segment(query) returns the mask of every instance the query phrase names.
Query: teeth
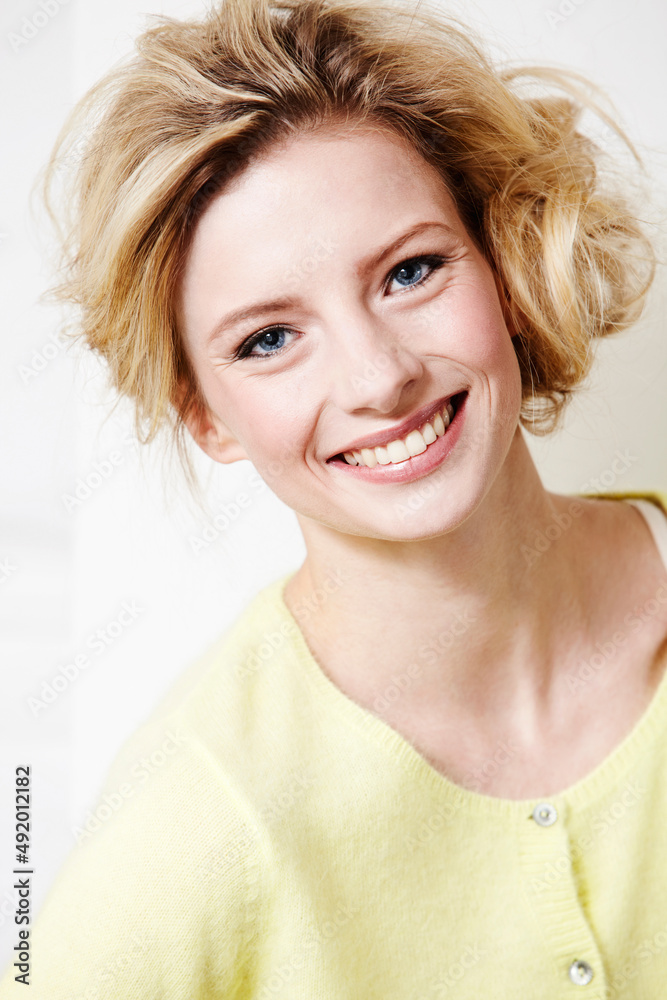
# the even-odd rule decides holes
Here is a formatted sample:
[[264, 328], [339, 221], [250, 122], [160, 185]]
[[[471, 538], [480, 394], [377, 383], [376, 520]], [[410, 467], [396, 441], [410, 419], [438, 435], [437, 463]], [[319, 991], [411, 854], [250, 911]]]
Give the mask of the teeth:
[[437, 413], [433, 421], [434, 430], [437, 436], [442, 436], [445, 432], [446, 426], [444, 422], [443, 417], [440, 413]]
[[[385, 446], [389, 457], [390, 463], [398, 463], [411, 457], [410, 453], [404, 440], [401, 439], [391, 442]], [[423, 441], [420, 433], [417, 431], [411, 433], [417, 435]]]
[[422, 429], [422, 436], [427, 446], [437, 440], [437, 435], [434, 429], [430, 423], [426, 423]]
[[410, 457], [423, 453], [427, 449], [427, 444], [422, 432], [416, 430], [409, 433], [405, 439], [405, 445]]
[[412, 431], [404, 438], [389, 442], [385, 447], [367, 448], [344, 453], [344, 460], [351, 465], [363, 465], [373, 469], [376, 465], [397, 464], [424, 452], [437, 438], [443, 436], [454, 414], [454, 409], [451, 403], [447, 403], [446, 407], [420, 428]]

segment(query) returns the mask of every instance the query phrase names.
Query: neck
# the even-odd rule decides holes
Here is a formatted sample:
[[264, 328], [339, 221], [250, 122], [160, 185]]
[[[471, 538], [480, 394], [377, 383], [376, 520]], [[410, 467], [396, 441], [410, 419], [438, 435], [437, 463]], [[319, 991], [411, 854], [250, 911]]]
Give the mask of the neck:
[[499, 700], [512, 711], [548, 697], [549, 686], [563, 650], [573, 657], [573, 636], [584, 640], [595, 628], [584, 596], [590, 585], [591, 545], [588, 516], [593, 502], [546, 492], [520, 431], [515, 437], [503, 469], [481, 503], [463, 523], [439, 536], [417, 541], [392, 541], [344, 534], [311, 519], [299, 517], [307, 549], [306, 559], [285, 589], [285, 598], [318, 662], [342, 689], [359, 701], [380, 706], [386, 693], [403, 677], [401, 695], [393, 710], [406, 715], [433, 712], [446, 703], [481, 721], [498, 716]]

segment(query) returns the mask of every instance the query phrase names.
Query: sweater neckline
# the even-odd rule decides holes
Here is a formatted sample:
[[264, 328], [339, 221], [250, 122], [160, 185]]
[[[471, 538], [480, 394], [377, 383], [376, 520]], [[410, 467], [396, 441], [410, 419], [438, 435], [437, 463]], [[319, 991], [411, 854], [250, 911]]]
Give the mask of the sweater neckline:
[[[267, 586], [265, 596], [284, 623], [289, 623], [293, 646], [304, 676], [317, 694], [344, 723], [382, 748], [409, 773], [414, 780], [428, 788], [434, 796], [448, 800], [453, 807], [478, 815], [520, 819], [531, 816], [536, 804], [548, 801], [561, 810], [571, 807], [581, 811], [609, 793], [637, 762], [656, 738], [665, 730], [667, 710], [667, 664], [663, 668], [659, 683], [649, 703], [631, 729], [609, 753], [587, 774], [559, 792], [530, 798], [510, 799], [480, 793], [458, 784], [437, 769], [400, 733], [383, 720], [345, 694], [323, 671], [306, 642], [304, 634], [284, 599], [284, 589], [297, 570], [290, 570]], [[663, 546], [667, 538], [667, 519], [663, 517]], [[652, 534], [656, 537], [656, 523], [652, 522]], [[626, 500], [627, 494], [616, 498]], [[633, 494], [637, 498], [647, 494]]]

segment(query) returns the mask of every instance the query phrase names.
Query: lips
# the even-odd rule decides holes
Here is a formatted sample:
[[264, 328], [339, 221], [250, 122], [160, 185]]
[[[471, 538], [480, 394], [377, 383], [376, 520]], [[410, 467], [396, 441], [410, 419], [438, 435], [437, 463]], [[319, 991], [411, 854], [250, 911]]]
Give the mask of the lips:
[[427, 404], [406, 420], [388, 429], [366, 437], [357, 439], [349, 444], [341, 451], [330, 457], [326, 462], [331, 462], [337, 460], [344, 461], [344, 452], [359, 451], [363, 448], [373, 448], [383, 446], [392, 441], [404, 438], [412, 431], [420, 428], [433, 417], [436, 413], [440, 412], [447, 403], [451, 402], [455, 409], [467, 394], [467, 390], [461, 390], [456, 393], [441, 397], [432, 403]]

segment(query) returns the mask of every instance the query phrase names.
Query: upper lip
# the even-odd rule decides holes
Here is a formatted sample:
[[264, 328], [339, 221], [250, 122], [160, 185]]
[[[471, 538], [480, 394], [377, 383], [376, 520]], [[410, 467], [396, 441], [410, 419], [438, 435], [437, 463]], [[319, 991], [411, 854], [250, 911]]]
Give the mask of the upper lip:
[[386, 445], [390, 442], [404, 437], [412, 431], [419, 428], [438, 412], [442, 410], [448, 401], [466, 390], [458, 390], [433, 402], [426, 404], [409, 417], [400, 423], [367, 437], [357, 439], [330, 457], [349, 452], [358, 451], [364, 448], [373, 448]]

